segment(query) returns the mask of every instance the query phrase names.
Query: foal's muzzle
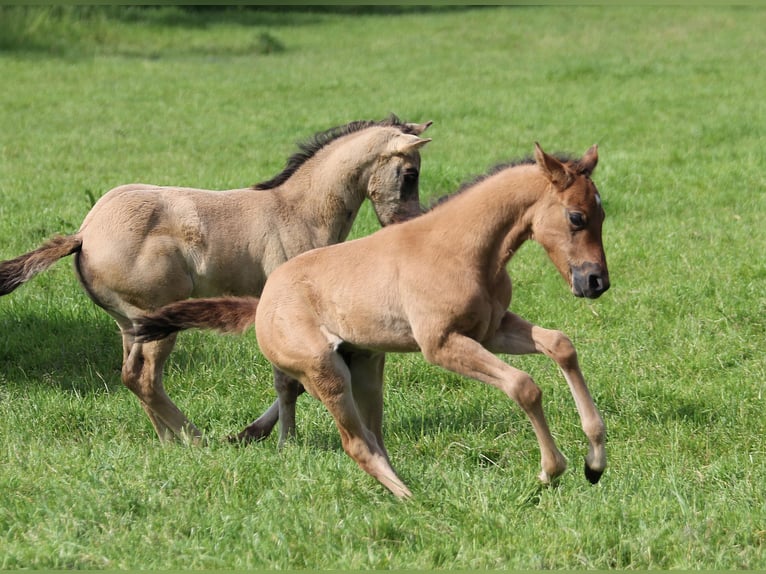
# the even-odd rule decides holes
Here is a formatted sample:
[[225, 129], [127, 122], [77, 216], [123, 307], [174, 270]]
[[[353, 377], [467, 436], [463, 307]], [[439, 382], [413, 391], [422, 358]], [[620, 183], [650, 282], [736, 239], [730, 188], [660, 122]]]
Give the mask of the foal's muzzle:
[[399, 223], [413, 219], [423, 214], [424, 211], [418, 200], [409, 202], [402, 203], [397, 206], [395, 210], [389, 211], [385, 213], [375, 213], [382, 227], [383, 227]]
[[578, 267], [572, 267], [572, 290], [574, 295], [578, 297], [585, 297], [593, 299], [597, 298], [610, 288], [609, 276], [607, 270], [600, 265], [592, 263], [586, 263]]

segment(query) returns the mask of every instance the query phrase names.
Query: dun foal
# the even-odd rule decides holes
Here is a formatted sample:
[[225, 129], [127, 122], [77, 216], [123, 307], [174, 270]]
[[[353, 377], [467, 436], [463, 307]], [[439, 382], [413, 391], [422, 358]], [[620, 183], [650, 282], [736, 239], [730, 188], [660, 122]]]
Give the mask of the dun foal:
[[259, 295], [269, 274], [288, 259], [308, 250], [344, 241], [365, 198], [370, 199], [381, 226], [420, 215], [419, 188], [420, 148], [430, 140], [418, 137], [431, 124], [410, 124], [393, 117], [379, 122], [354, 122], [317, 134], [289, 159], [286, 168], [273, 179], [249, 188], [216, 192], [207, 190], [137, 184], [120, 186], [103, 195], [88, 214], [77, 233], [54, 238], [37, 249], [8, 261], [0, 262], [0, 296], [8, 293], [73, 252], [76, 273], [89, 296], [116, 320], [123, 338], [122, 382], [136, 394], [161, 440], [187, 436], [195, 441], [202, 435], [165, 393], [162, 383], [163, 364], [175, 345], [175, 335], [157, 342], [137, 343], [131, 333], [134, 318], [169, 303], [193, 297], [225, 295]]
[[[512, 289], [506, 264], [527, 238], [540, 242], [576, 297], [597, 298], [610, 287], [602, 239], [603, 210], [598, 192], [590, 177], [598, 161], [596, 145], [579, 160], [552, 157], [535, 145], [535, 161], [497, 169], [421, 216], [357, 240], [305, 253], [284, 264], [270, 276], [260, 298], [225, 298], [194, 301], [195, 326], [209, 326], [225, 330], [240, 330], [255, 321], [257, 341], [263, 354], [280, 370], [299, 381], [311, 395], [322, 401], [334, 418], [347, 454], [399, 498], [412, 494], [392, 469], [382, 436], [384, 357], [387, 352], [422, 352], [427, 361], [499, 388], [517, 402], [529, 417], [540, 445], [542, 470], [538, 478], [547, 483], [564, 472], [567, 462], [555, 444], [544, 415], [541, 391], [529, 375], [501, 361], [495, 354], [544, 353], [558, 364], [570, 388], [590, 447], [585, 460], [585, 476], [595, 484], [606, 467], [605, 426], [584, 381], [574, 346], [562, 332], [537, 327], [509, 311]], [[181, 301], [170, 308], [138, 321], [140, 337], [153, 338], [189, 325], [173, 322], [186, 303]], [[289, 407], [290, 395], [283, 389], [279, 399]]]

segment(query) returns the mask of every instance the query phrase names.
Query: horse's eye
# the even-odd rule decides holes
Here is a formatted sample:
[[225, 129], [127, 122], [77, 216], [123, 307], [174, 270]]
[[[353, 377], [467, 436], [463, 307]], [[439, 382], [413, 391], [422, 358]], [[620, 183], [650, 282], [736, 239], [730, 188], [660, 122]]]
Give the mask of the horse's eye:
[[570, 212], [568, 215], [570, 224], [577, 229], [582, 229], [585, 225], [585, 219], [582, 213], [576, 212]]
[[403, 201], [410, 201], [418, 198], [419, 179], [419, 173], [417, 168], [407, 168], [402, 175], [402, 179], [400, 183], [400, 199]]
[[419, 174], [418, 170], [414, 168], [411, 168], [406, 170], [403, 175], [404, 179], [408, 181], [416, 180], [418, 178]]

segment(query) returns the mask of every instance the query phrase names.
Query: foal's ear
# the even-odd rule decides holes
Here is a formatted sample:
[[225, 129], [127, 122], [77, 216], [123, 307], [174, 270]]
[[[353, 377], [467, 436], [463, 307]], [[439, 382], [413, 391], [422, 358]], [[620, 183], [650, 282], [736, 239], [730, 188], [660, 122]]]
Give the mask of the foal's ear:
[[415, 151], [429, 142], [432, 141], [431, 138], [421, 138], [416, 135], [410, 134], [401, 134], [396, 137], [392, 143], [393, 151], [394, 154], [400, 154], [405, 155], [414, 151]]
[[590, 176], [595, 169], [598, 162], [598, 147], [595, 143], [591, 148], [588, 149], [582, 158], [579, 162], [580, 168], [583, 175]]
[[426, 121], [428, 122], [418, 124], [414, 123], [408, 123], [406, 124], [413, 134], [418, 135], [418, 136], [428, 129], [433, 123], [433, 121]]
[[559, 160], [545, 153], [537, 142], [535, 142], [535, 159], [537, 164], [552, 183], [557, 186], [560, 190], [566, 189], [573, 181], [573, 175]]

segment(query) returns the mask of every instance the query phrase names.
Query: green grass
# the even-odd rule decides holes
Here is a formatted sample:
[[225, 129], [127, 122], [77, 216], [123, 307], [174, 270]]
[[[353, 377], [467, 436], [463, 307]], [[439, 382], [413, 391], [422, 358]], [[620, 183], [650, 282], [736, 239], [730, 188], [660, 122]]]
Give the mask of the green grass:
[[[275, 438], [242, 449], [223, 441], [271, 403], [270, 372], [251, 335], [237, 338], [187, 332], [166, 367], [168, 393], [212, 440], [205, 448], [161, 447], [136, 399], [119, 383], [120, 350], [116, 327], [83, 293], [66, 261], [0, 301], [0, 568], [186, 569], [191, 568], [673, 568], [704, 569], [766, 568], [766, 463], [764, 401], [766, 382], [766, 194], [763, 93], [766, 10], [751, 8], [524, 8], [290, 11], [73, 8], [23, 10], [1, 7], [0, 18], [0, 260], [26, 252], [54, 233], [75, 231], [95, 199], [115, 185], [135, 181], [223, 188], [246, 185], [275, 175], [300, 139], [333, 125], [395, 113], [411, 121], [435, 120], [423, 158], [422, 188], [425, 198], [443, 194], [496, 162], [530, 154], [536, 140], [547, 150], [581, 153], [598, 142], [601, 162], [595, 176], [606, 207], [605, 240], [613, 288], [596, 302], [574, 300], [539, 247], [531, 243], [510, 263], [515, 287], [514, 310], [531, 321], [568, 332], [578, 347], [584, 372], [608, 427], [609, 466], [599, 486], [589, 486], [580, 470], [586, 445], [567, 386], [549, 361], [540, 357], [512, 358], [541, 384], [550, 425], [571, 466], [555, 488], [538, 487], [539, 454], [528, 420], [501, 393], [426, 364], [419, 355], [391, 356], [388, 360], [385, 433], [394, 465], [416, 497], [400, 504], [344, 454], [331, 419], [318, 402], [304, 397], [298, 404], [299, 439], [278, 453]], [[366, 207], [354, 227], [354, 237], [375, 230], [374, 215]]]

